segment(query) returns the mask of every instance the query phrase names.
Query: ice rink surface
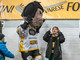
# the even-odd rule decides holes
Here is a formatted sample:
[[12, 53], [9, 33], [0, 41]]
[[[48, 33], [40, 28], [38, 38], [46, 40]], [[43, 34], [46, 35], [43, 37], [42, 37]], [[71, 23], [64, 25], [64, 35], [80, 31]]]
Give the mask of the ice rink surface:
[[[79, 60], [80, 58], [80, 37], [79, 39], [80, 27], [79, 29], [80, 25], [80, 22], [79, 24], [80, 20], [75, 21], [77, 20], [69, 20], [71, 21], [66, 20], [62, 21], [64, 20], [59, 21], [61, 20], [53, 21], [55, 20], [50, 20], [49, 22], [49, 20], [45, 22], [40, 30], [39, 37], [38, 36], [39, 40], [38, 38], [38, 44], [40, 51], [40, 52], [43, 56], [43, 60], [49, 60], [45, 58], [45, 55], [47, 43], [44, 41], [43, 40], [43, 36], [48, 29], [53, 27], [54, 26], [58, 26], [60, 28], [61, 32], [63, 32], [64, 35], [66, 40], [65, 41], [62, 45], [62, 50], [63, 60]], [[5, 35], [6, 36], [5, 39], [7, 43], [7, 47], [15, 56], [15, 58], [14, 59], [6, 58], [6, 60], [22, 60], [20, 52], [16, 51], [18, 50], [18, 36], [16, 32], [18, 24], [21, 22], [19, 21], [4, 21], [3, 32]]]

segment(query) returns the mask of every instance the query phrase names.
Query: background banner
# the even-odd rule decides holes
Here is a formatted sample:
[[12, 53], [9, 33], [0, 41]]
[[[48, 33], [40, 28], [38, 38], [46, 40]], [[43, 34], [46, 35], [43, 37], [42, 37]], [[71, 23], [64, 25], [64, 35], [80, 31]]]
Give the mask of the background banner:
[[[41, 4], [44, 8], [45, 11], [44, 12], [43, 18], [48, 19], [80, 19], [80, 0], [36, 0], [37, 1], [41, 2]], [[22, 19], [21, 14], [21, 13], [26, 5], [31, 2], [34, 1], [34, 0], [0, 0], [0, 20], [3, 19], [9, 19], [7, 20], [16, 19]]]

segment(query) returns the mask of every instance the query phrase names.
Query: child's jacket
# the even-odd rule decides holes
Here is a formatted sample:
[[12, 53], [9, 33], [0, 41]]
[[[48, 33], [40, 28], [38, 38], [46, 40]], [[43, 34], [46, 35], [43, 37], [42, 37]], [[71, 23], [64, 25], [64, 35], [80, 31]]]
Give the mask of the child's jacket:
[[10, 58], [14, 58], [14, 55], [7, 49], [5, 44], [7, 43], [0, 41], [0, 60], [5, 60], [5, 56]]

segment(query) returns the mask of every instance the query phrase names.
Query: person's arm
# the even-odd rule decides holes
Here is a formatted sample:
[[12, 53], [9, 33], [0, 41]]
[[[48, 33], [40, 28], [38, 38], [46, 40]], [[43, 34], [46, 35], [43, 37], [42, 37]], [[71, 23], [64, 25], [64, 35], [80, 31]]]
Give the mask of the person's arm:
[[24, 33], [25, 29], [27, 29], [29, 25], [32, 21], [32, 17], [31, 16], [27, 16], [24, 21], [24, 23], [17, 27], [17, 32], [20, 37], [24, 37], [25, 35], [25, 31]]
[[43, 37], [43, 40], [47, 42], [50, 40], [50, 31], [47, 31]]
[[22, 29], [25, 29], [23, 30], [27, 29], [27, 28], [32, 21], [32, 18], [29, 14], [25, 19], [23, 24], [20, 25]]
[[25, 30], [20, 26], [18, 26], [17, 29], [17, 33], [20, 37], [24, 37], [25, 35], [25, 31], [24, 33]]
[[1, 51], [5, 56], [10, 58], [14, 58], [14, 55], [6, 48], [5, 44], [4, 44], [0, 46], [1, 50]]
[[58, 35], [59, 37], [59, 42], [61, 43], [65, 42], [65, 38], [63, 34], [62, 33], [62, 32], [57, 33], [60, 35]]

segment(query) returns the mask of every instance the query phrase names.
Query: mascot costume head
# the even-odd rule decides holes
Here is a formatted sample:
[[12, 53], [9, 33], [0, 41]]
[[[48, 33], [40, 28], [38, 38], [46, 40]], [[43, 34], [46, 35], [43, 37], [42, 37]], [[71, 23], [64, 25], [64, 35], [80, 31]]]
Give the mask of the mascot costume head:
[[39, 29], [40, 29], [42, 25], [45, 20], [42, 18], [44, 10], [42, 6], [41, 7], [40, 2], [35, 1], [30, 3], [26, 6], [25, 7], [21, 15], [24, 19], [25, 22], [23, 22], [25, 23], [20, 26], [24, 29], [27, 29], [29, 26], [29, 33], [32, 35], [36, 35], [34, 34], [39, 33]]

